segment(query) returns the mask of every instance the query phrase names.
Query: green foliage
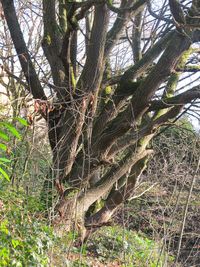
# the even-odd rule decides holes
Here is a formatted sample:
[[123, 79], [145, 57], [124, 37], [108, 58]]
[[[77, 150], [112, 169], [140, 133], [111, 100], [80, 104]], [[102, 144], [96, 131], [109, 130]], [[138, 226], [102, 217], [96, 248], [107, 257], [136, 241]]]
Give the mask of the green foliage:
[[[5, 170], [0, 167], [0, 171], [1, 177], [4, 177], [8, 182], [10, 180], [9, 176]], [[6, 164], [0, 163], [1, 165], [5, 165]]]
[[19, 266], [17, 267], [26, 266], [48, 266], [49, 260], [47, 252], [52, 245], [54, 240], [53, 232], [44, 219], [38, 219], [37, 217], [42, 210], [42, 208], [37, 198], [26, 195], [23, 190], [12, 190], [7, 187], [9, 186], [4, 184], [1, 180], [0, 202], [4, 204], [0, 211], [0, 266]]
[[[8, 159], [8, 155], [10, 154], [10, 147], [12, 140], [13, 137], [18, 139], [20, 140], [22, 139], [22, 135], [21, 134], [12, 123], [4, 120], [5, 121], [0, 121], [0, 178], [3, 178], [7, 180], [8, 181], [10, 180], [9, 175], [8, 173], [11, 161], [12, 160]], [[28, 124], [26, 120], [22, 118], [17, 117], [12, 119], [15, 120], [19, 122], [22, 126], [28, 126]]]
[[[164, 266], [164, 262], [167, 262], [166, 258], [168, 259], [168, 263], [172, 262], [173, 258], [163, 252], [160, 252], [161, 248], [160, 244], [150, 239], [145, 235], [141, 233], [137, 233], [128, 229], [124, 229], [119, 226], [113, 226], [111, 227], [105, 227], [91, 235], [87, 243], [79, 247], [73, 246], [74, 243], [76, 243], [76, 234], [72, 233], [73, 232], [69, 233], [64, 237], [60, 239], [59, 244], [63, 244], [63, 248], [59, 247], [59, 252], [63, 251], [68, 257], [65, 261], [65, 263], [67, 259], [67, 266], [75, 267], [76, 266], [83, 266], [87, 267], [98, 266], [115, 266], [138, 267], [159, 267]], [[61, 257], [56, 261], [55, 266], [64, 266], [58, 261]]]
[[9, 133], [13, 136], [19, 139], [19, 140], [21, 139], [21, 135], [13, 124], [9, 122], [7, 122], [3, 121], [5, 122], [0, 122], [0, 128], [2, 128], [7, 131], [7, 134], [9, 134]]
[[[184, 117], [177, 122], [177, 126], [180, 126], [182, 129], [190, 131], [190, 133], [195, 133], [194, 127], [187, 117]], [[179, 131], [180, 133], [180, 128]]]
[[113, 227], [108, 227], [99, 231], [88, 243], [88, 248], [92, 247], [99, 256], [99, 258], [106, 263], [108, 260], [113, 260], [122, 261], [122, 266], [138, 267], [142, 266], [155, 267], [163, 266], [164, 254], [160, 253], [159, 243], [154, 242], [154, 241], [149, 239], [143, 234], [134, 232], [130, 230], [124, 229], [118, 226]]
[[[30, 175], [30, 171], [26, 173], [26, 167], [27, 155], [23, 152], [27, 151], [28, 144], [24, 137], [23, 131], [29, 125], [25, 119], [16, 117], [12, 119], [13, 123], [4, 120], [0, 122], [0, 177], [5, 179], [0, 179], [0, 266], [49, 266], [49, 261], [48, 252], [50, 247], [54, 241], [54, 237], [52, 229], [48, 226], [48, 222], [43, 217], [44, 210], [42, 205], [39, 200], [38, 196], [32, 196], [21, 189], [14, 189], [6, 180], [10, 181], [9, 174], [13, 174], [12, 169], [13, 168], [16, 181], [17, 179], [21, 180], [25, 175]], [[24, 188], [27, 186], [25, 183]]]
[[[47, 226], [47, 222], [43, 218], [38, 220], [37, 216], [43, 212], [43, 208], [37, 197], [35, 197], [28, 195], [21, 189], [16, 190], [10, 187], [10, 184], [5, 182], [10, 180], [9, 175], [12, 159], [16, 159], [16, 145], [15, 147], [15, 151], [11, 152], [13, 149], [13, 144], [17, 145], [17, 140], [22, 141], [22, 130], [18, 131], [16, 127], [13, 123], [6, 121], [0, 121], [0, 178], [5, 178], [0, 180], [0, 266], [44, 266], [48, 266], [49, 259], [47, 253], [53, 242], [54, 237], [52, 229]], [[29, 126], [26, 120], [17, 117], [12, 119], [24, 127]]]
[[22, 126], [27, 126], [25, 127], [29, 126], [29, 125], [26, 119], [18, 117], [15, 117], [14, 120], [18, 121]]
[[[195, 132], [194, 128], [192, 124], [188, 119], [187, 117], [184, 117], [175, 124], [174, 126], [167, 128], [164, 129], [163, 133], [154, 139], [153, 142], [154, 149], [158, 151], [163, 154], [164, 158], [168, 160], [170, 164], [175, 165], [175, 161], [178, 157], [179, 159], [182, 157], [186, 158], [190, 157], [191, 151], [188, 147], [192, 148], [198, 138], [198, 136]], [[169, 154], [174, 150], [174, 147], [176, 147], [176, 151], [178, 152], [176, 157], [172, 160], [171, 155], [169, 158]], [[159, 162], [161, 162], [161, 158], [159, 158]]]

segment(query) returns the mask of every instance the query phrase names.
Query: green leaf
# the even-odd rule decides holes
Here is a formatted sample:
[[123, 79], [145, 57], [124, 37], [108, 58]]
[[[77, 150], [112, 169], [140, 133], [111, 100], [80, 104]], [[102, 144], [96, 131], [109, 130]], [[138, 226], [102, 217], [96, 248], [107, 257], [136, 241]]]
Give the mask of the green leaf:
[[4, 144], [0, 143], [0, 149], [4, 151], [7, 151], [7, 146]]
[[10, 181], [10, 179], [7, 173], [0, 167], [0, 172], [7, 181]]
[[0, 138], [6, 141], [9, 141], [9, 136], [0, 130]]
[[[9, 259], [9, 249], [5, 247], [3, 247], [0, 251], [0, 258], [7, 259]], [[2, 265], [5, 266], [6, 266], [6, 265]], [[5, 263], [6, 264], [6, 260]]]
[[10, 163], [11, 161], [12, 160], [8, 160], [10, 159], [0, 157], [0, 162]]
[[4, 166], [6, 169], [10, 169], [10, 166], [7, 164], [0, 161], [0, 166]]
[[18, 121], [24, 126], [29, 126], [29, 125], [26, 119], [18, 117], [13, 118]]
[[21, 139], [21, 135], [20, 134], [12, 124], [7, 122], [3, 122], [1, 123], [0, 124], [1, 125], [2, 125], [14, 135], [12, 136], [18, 137], [16, 138]]
[[0, 223], [0, 232], [7, 234], [9, 234], [8, 225], [8, 220], [6, 219], [4, 220]]
[[15, 248], [20, 245], [20, 241], [15, 239], [12, 239], [11, 241], [14, 248]]

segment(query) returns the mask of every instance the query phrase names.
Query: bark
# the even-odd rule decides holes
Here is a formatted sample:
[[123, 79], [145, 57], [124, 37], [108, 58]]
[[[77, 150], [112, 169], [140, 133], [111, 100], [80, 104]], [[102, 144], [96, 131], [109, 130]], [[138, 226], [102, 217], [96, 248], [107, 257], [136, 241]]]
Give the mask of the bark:
[[[71, 170], [75, 160], [80, 137], [85, 120], [85, 115], [89, 105], [91, 101], [94, 101], [93, 93], [97, 92], [99, 88], [103, 73], [103, 60], [105, 37], [106, 30], [108, 23], [108, 11], [105, 5], [98, 5], [95, 9], [95, 15], [91, 34], [90, 47], [88, 56], [85, 65], [85, 67], [80, 78], [77, 86], [85, 93], [84, 97], [80, 96], [80, 99], [73, 99], [72, 105], [63, 113], [58, 125], [56, 127], [62, 128], [57, 138], [57, 143], [55, 147], [54, 154], [54, 167], [56, 174], [56, 179], [61, 181], [69, 174]], [[98, 37], [99, 42], [98, 46], [94, 45], [95, 41]], [[70, 36], [68, 39], [67, 32], [65, 36], [68, 43]]]
[[167, 108], [171, 107], [175, 105], [184, 105], [191, 102], [192, 101], [199, 98], [200, 96], [200, 86], [198, 85], [191, 89], [176, 96], [168, 98], [163, 101], [158, 100], [152, 101], [150, 106], [149, 111], [158, 110]]
[[[63, 84], [65, 77], [63, 65], [60, 58], [59, 59], [59, 54], [61, 50], [61, 46], [62, 42], [61, 39], [61, 35], [59, 31], [59, 27], [56, 20], [56, 13], [55, 0], [43, 0], [43, 13], [44, 31], [44, 35], [42, 44], [44, 52], [45, 55], [50, 65], [53, 79], [55, 85], [60, 87], [64, 85]], [[62, 93], [60, 88], [58, 91], [57, 89], [57, 94], [59, 98], [62, 98]]]
[[[102, 79], [105, 61], [104, 60], [104, 50], [106, 39], [106, 35], [108, 24], [109, 17], [108, 14], [108, 9], [106, 5], [102, 4], [95, 7], [95, 12], [93, 25], [92, 27], [90, 41], [88, 47], [88, 52], [86, 62], [80, 78], [79, 80], [78, 87], [84, 88], [84, 91], [96, 93], [96, 92], [99, 88]], [[98, 40], [98, 42], [95, 41]]]
[[146, 167], [146, 164], [147, 158], [145, 157], [140, 160], [131, 168], [131, 172], [125, 184], [125, 185], [118, 189], [113, 189], [110, 193], [104, 204], [103, 208], [102, 208], [93, 215], [86, 219], [86, 227], [90, 229], [90, 228], [94, 228], [95, 226], [102, 225], [106, 224], [112, 217], [115, 212], [121, 207], [121, 204], [125, 203], [129, 197], [133, 194], [137, 180], [142, 173]]
[[[148, 67], [152, 64], [156, 57], [158, 57], [166, 47], [167, 46], [169, 41], [173, 34], [171, 31], [170, 33], [163, 37], [143, 56], [141, 60], [131, 67], [124, 73], [119, 81], [119, 84], [113, 97], [112, 101], [109, 101], [105, 106], [103, 110], [98, 117], [95, 122], [93, 130], [93, 138], [96, 139], [97, 135], [101, 135], [101, 134], [105, 128], [106, 124], [116, 116], [120, 108], [121, 107], [128, 96], [133, 95], [137, 88], [138, 87], [132, 86], [131, 87], [130, 80], [136, 79], [145, 72]], [[127, 91], [131, 92], [127, 96]]]
[[156, 65], [151, 72], [139, 87], [136, 91], [133, 96], [130, 104], [126, 110], [120, 114], [109, 124], [99, 140], [95, 149], [99, 151], [104, 154], [113, 143], [130, 129], [132, 125], [136, 124], [136, 123], [147, 110], [149, 105], [149, 102], [152, 96], [162, 83], [167, 79], [171, 72], [173, 72], [180, 58], [184, 51], [188, 50], [190, 46], [191, 42], [188, 37], [178, 33], [175, 33], [173, 39], [168, 46], [159, 61]]
[[142, 26], [142, 17], [143, 13], [141, 12], [140, 11], [135, 18], [133, 27], [132, 36], [132, 41], [133, 39], [132, 45], [133, 55], [134, 61], [135, 63], [141, 60], [142, 56], [141, 40], [142, 30], [141, 32]]
[[[152, 153], [152, 150], [145, 150], [145, 149], [148, 144], [148, 142], [144, 142], [141, 147], [139, 147], [135, 153], [129, 152], [120, 162], [117, 166], [113, 166], [105, 175], [94, 187], [90, 188], [85, 192], [80, 194], [77, 198], [77, 204], [78, 208], [77, 209], [80, 214], [85, 215], [85, 214], [89, 208], [96, 200], [100, 198], [108, 191], [112, 188], [113, 184], [119, 180], [128, 170], [142, 158], [151, 153]], [[59, 206], [59, 209], [63, 211], [59, 212], [62, 213], [62, 217], [68, 216], [67, 215], [67, 208], [65, 208], [68, 204], [67, 202], [63, 202], [61, 206]]]

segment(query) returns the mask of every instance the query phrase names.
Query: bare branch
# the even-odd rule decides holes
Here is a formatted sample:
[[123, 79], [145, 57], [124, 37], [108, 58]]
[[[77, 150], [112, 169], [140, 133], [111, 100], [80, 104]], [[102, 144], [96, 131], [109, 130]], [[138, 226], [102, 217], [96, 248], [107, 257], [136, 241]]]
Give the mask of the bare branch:
[[29, 90], [32, 94], [35, 99], [46, 99], [43, 89], [37, 75], [33, 65], [32, 61], [22, 34], [16, 14], [14, 4], [15, 3], [11, 0], [1, 0], [2, 5], [4, 12], [4, 13], [13, 42], [23, 71], [26, 78], [27, 83], [29, 87]]
[[143, 10], [146, 3], [146, 0], [138, 0], [132, 7], [132, 1], [128, 1], [128, 3], [126, 6], [124, 2], [122, 0], [120, 9], [124, 10], [117, 18], [109, 32], [108, 31], [105, 49], [105, 56], [108, 56], [113, 47], [119, 39], [122, 31], [127, 24], [130, 19], [131, 18], [130, 13], [132, 13], [132, 16], [136, 15], [142, 11]]

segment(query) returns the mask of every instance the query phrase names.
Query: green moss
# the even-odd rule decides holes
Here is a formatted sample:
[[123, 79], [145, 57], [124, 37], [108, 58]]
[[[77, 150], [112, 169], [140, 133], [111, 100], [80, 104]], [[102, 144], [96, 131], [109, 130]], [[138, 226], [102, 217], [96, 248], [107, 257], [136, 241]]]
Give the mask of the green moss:
[[59, 0], [59, 23], [60, 29], [62, 33], [65, 33], [67, 28], [67, 11], [65, 7], [64, 8], [65, 0]]
[[[171, 74], [171, 75], [166, 86], [165, 92], [164, 92], [163, 96], [163, 100], [165, 100], [171, 97], [173, 97], [177, 87], [181, 73], [182, 72], [176, 71]], [[191, 48], [189, 49], [183, 53], [178, 63], [177, 68], [178, 69], [183, 69], [185, 66], [189, 57], [193, 51], [193, 48]], [[165, 109], [159, 110], [154, 117], [154, 119], [156, 119], [165, 114], [169, 109], [167, 108]]]
[[76, 85], [76, 81], [74, 73], [73, 68], [71, 65], [70, 67], [71, 81], [74, 92], [75, 92]]
[[173, 96], [177, 86], [179, 79], [180, 74], [177, 72], [176, 72], [171, 75], [169, 80], [167, 86], [166, 92], [165, 99]]
[[51, 45], [52, 42], [50, 34], [47, 34], [44, 38], [44, 39], [46, 43], [46, 44]]
[[191, 54], [192, 52], [193, 54], [193, 48], [189, 48], [188, 50], [183, 53], [179, 62], [178, 65], [179, 68], [184, 68], [186, 63], [187, 63], [187, 61], [188, 59]]
[[134, 82], [130, 80], [124, 82], [124, 81], [120, 83], [120, 85], [117, 90], [116, 93], [117, 94], [122, 94], [126, 96], [133, 95], [135, 91], [139, 88], [143, 81], [141, 80]]
[[188, 70], [192, 70], [190, 69], [195, 70], [193, 69], [197, 70], [200, 70], [200, 66], [198, 65], [187, 65], [186, 69]]
[[111, 86], [107, 86], [105, 89], [105, 93], [106, 95], [110, 95], [112, 92], [112, 87]]
[[140, 139], [138, 143], [138, 145], [144, 148], [149, 144], [149, 138], [151, 137], [147, 136], [145, 137]]

